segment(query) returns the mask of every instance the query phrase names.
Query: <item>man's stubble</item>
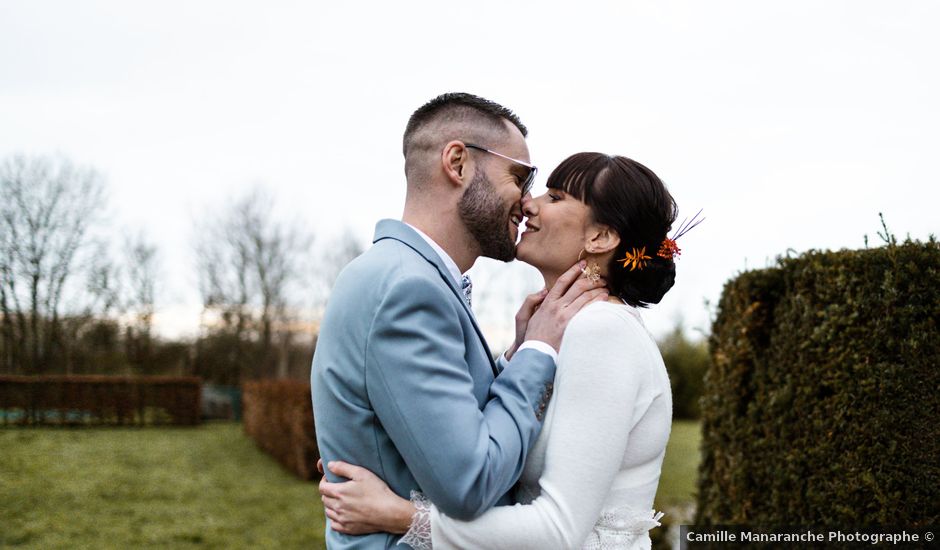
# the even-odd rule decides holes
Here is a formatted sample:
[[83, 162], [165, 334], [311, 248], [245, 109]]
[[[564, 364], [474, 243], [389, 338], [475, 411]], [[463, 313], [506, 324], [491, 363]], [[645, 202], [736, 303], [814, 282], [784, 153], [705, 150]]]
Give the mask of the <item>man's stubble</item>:
[[482, 170], [478, 170], [459, 201], [458, 208], [459, 215], [469, 232], [479, 244], [483, 256], [506, 262], [512, 261], [515, 257], [515, 244], [511, 238], [508, 227], [511, 211], [507, 210], [491, 182], [487, 179]]

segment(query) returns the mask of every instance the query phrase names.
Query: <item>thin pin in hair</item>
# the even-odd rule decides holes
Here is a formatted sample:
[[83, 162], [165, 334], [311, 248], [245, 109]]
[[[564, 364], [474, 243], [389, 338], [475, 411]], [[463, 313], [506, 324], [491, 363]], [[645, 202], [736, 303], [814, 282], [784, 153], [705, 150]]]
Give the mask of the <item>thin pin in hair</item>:
[[688, 222], [684, 219], [680, 227], [671, 239], [671, 240], [675, 241], [676, 240], [705, 220], [705, 218], [696, 221], [696, 220], [703, 210], [701, 208]]

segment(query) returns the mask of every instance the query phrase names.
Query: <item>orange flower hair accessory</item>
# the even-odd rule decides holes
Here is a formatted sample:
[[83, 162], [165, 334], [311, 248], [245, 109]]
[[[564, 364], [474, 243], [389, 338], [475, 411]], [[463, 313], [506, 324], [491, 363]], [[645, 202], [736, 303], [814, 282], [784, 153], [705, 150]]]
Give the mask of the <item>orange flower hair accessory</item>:
[[652, 258], [646, 255], [646, 248], [644, 246], [638, 250], [634, 247], [631, 252], [625, 252], [625, 258], [616, 260], [618, 262], [622, 262], [624, 268], [630, 267], [630, 271], [637, 269], [641, 270], [645, 267], [647, 262]]
[[671, 260], [681, 255], [681, 250], [673, 239], [667, 238], [662, 242], [659, 250], [657, 256], [667, 260]]
[[[698, 219], [698, 217], [702, 212], [701, 208], [689, 221], [684, 220], [681, 226], [671, 238], [667, 237], [661, 243], [656, 256], [668, 260], [673, 260], [681, 254], [681, 250], [677, 245], [676, 240], [703, 221], [706, 218]], [[638, 250], [634, 247], [631, 252], [625, 252], [625, 258], [617, 260], [617, 262], [622, 262], [624, 268], [630, 267], [630, 271], [638, 270], [642, 270], [652, 258], [646, 255], [646, 248], [643, 247]]]

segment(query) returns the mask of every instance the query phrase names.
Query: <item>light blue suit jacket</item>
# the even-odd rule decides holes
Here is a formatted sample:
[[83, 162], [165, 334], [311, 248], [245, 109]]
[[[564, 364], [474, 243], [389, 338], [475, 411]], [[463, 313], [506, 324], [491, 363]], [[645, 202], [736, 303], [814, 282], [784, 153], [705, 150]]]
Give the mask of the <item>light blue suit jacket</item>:
[[[311, 387], [318, 445], [323, 461], [340, 460], [365, 467], [384, 479], [395, 493], [408, 499], [412, 490], [422, 491], [447, 515], [462, 519], [474, 518], [496, 504], [510, 503], [507, 494], [520, 475], [528, 449], [542, 427], [535, 411], [547, 397], [556, 366], [551, 356], [529, 348], [516, 353], [503, 370], [497, 367], [461, 292], [439, 256], [414, 230], [398, 220], [379, 221], [373, 246], [344, 269], [336, 281], [321, 327], [312, 366]], [[362, 536], [341, 535], [327, 528], [327, 546], [332, 549], [382, 549], [394, 546], [400, 537], [384, 533]], [[329, 481], [340, 480], [327, 471]]]

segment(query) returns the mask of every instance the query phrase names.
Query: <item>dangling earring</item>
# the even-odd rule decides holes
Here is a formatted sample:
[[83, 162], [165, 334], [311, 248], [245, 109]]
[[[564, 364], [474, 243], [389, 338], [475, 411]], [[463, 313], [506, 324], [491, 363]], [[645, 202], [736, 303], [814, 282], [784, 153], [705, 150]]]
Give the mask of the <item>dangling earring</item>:
[[[599, 282], [600, 278], [600, 267], [596, 262], [588, 261], [587, 266], [581, 270], [585, 277], [593, 283]], [[580, 254], [579, 252], [578, 262], [580, 262], [583, 254], [586, 252], [583, 248]]]

